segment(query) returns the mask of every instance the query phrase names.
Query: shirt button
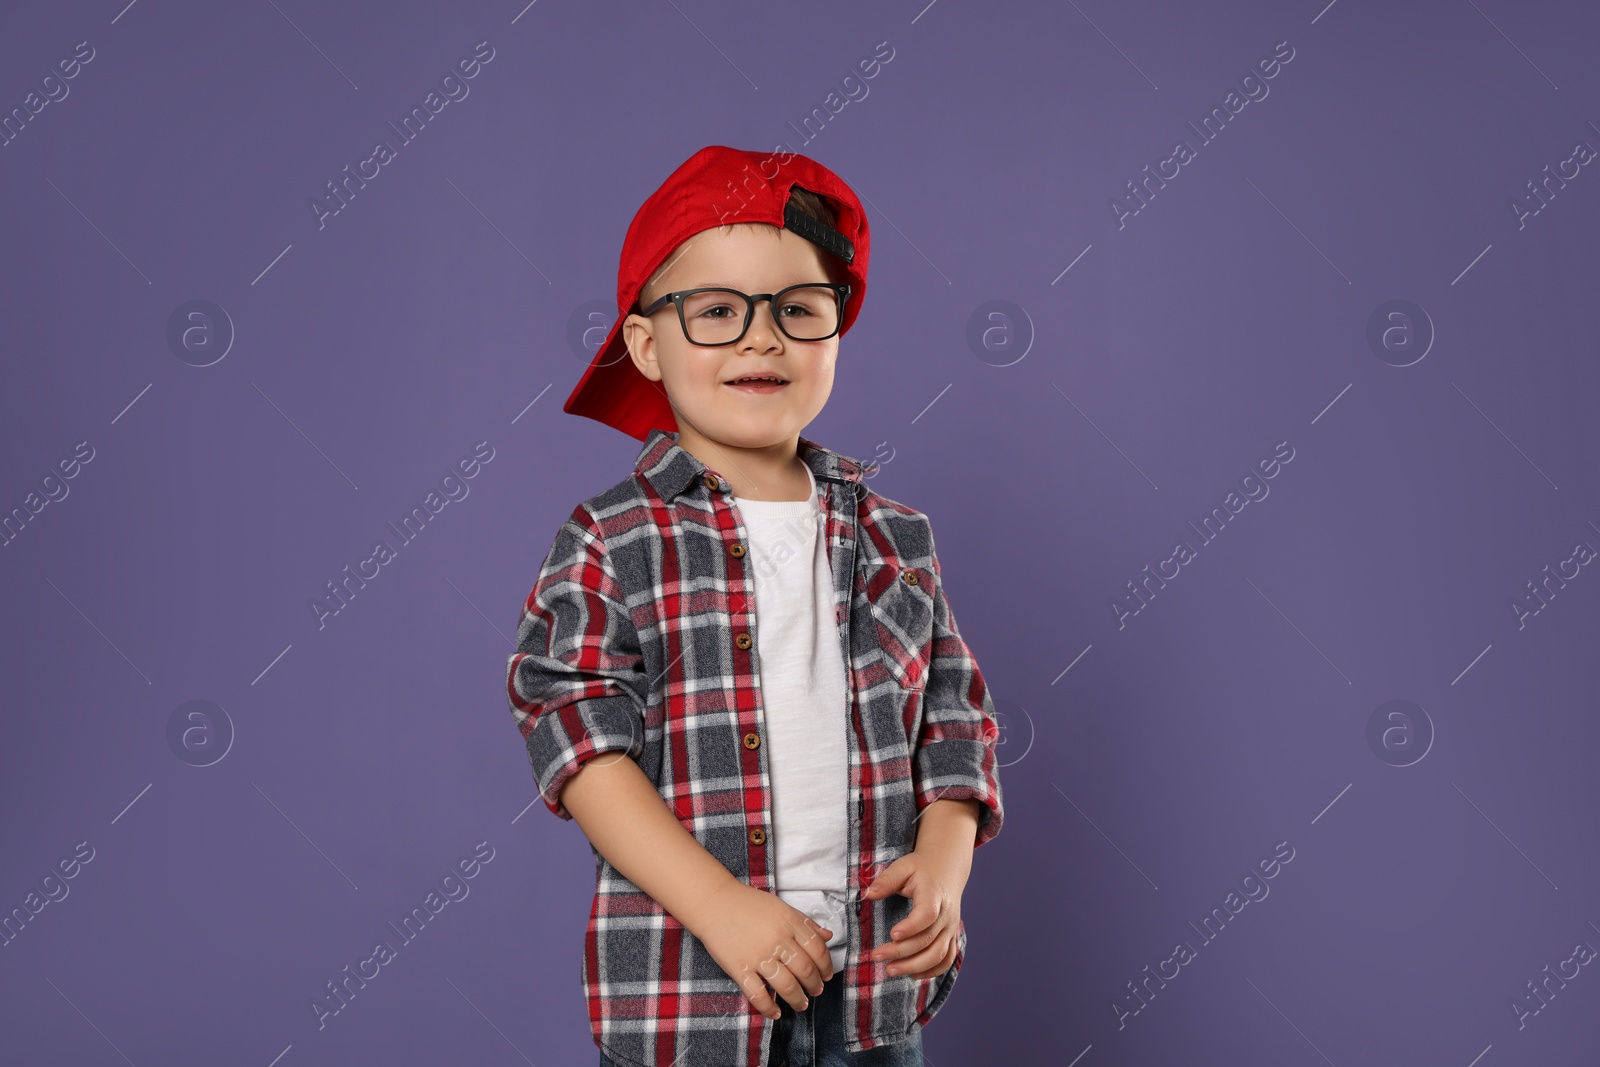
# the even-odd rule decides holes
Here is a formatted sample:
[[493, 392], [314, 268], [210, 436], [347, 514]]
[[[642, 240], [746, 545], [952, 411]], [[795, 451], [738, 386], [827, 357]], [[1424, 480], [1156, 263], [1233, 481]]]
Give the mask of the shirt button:
[[761, 845], [765, 843], [767, 839], [766, 831], [760, 828], [755, 828], [750, 831], [748, 836], [751, 843], [757, 845]]
[[714, 475], [708, 473], [705, 477], [705, 482], [708, 487], [713, 490], [720, 488], [720, 480]]
[[752, 640], [747, 632], [742, 632], [736, 635], [735, 642], [736, 646], [742, 650], [749, 649], [753, 644]]
[[908, 584], [913, 586], [918, 584], [919, 580], [918, 575], [913, 571], [907, 570], [902, 572], [902, 579]]
[[742, 558], [746, 553], [745, 547], [740, 543], [735, 542], [729, 548], [729, 553], [736, 558]]
[[760, 744], [760, 739], [759, 734], [753, 732], [744, 734], [743, 743], [745, 747], [752, 750], [758, 748]]

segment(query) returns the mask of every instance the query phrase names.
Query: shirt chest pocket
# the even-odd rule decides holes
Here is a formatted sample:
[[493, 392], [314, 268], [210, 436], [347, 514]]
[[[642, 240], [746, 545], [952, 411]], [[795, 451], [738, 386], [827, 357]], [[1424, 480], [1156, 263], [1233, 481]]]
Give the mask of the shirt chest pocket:
[[858, 579], [858, 587], [866, 599], [876, 642], [883, 655], [884, 666], [902, 689], [917, 690], [924, 688], [933, 650], [935, 576], [931, 569], [888, 562], [865, 569]]

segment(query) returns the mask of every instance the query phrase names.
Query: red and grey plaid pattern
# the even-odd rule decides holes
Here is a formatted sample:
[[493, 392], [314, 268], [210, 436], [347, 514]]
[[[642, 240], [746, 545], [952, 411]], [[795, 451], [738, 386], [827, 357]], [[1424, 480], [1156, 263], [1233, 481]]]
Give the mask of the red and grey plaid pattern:
[[[585, 762], [607, 751], [624, 752], [641, 766], [685, 828], [733, 874], [753, 887], [775, 892], [768, 746], [743, 741], [763, 734], [753, 576], [743, 528], [727, 481], [677, 444], [677, 435], [653, 429], [629, 478], [579, 505], [560, 529], [521, 614], [507, 680], [509, 700], [543, 800], [557, 817], [572, 819], [560, 802], [561, 787]], [[852, 1052], [898, 1041], [930, 1021], [949, 995], [965, 956], [965, 927], [953, 967], [933, 980], [890, 975], [867, 955], [912, 908], [905, 895], [866, 901], [861, 893], [884, 867], [914, 848], [918, 813], [940, 797], [982, 802], [977, 846], [999, 833], [1003, 815], [992, 698], [947, 603], [927, 516], [869, 490], [861, 476], [874, 468], [801, 438], [798, 452], [816, 477], [835, 589], [836, 621], [850, 684], [849, 710], [851, 907], [843, 1001]], [[615, 1062], [636, 1067], [759, 1067], [766, 1059], [773, 1023], [756, 1011], [695, 936], [591, 847], [597, 862], [596, 893], [587, 925], [581, 975], [595, 1041]]]

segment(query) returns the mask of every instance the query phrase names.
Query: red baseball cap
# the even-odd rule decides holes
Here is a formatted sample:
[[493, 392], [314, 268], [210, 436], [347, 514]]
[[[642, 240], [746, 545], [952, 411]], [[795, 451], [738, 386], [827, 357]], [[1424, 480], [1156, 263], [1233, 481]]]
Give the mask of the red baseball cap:
[[[744, 151], [724, 146], [707, 146], [682, 163], [638, 210], [627, 231], [618, 272], [618, 315], [606, 339], [563, 406], [564, 411], [598, 420], [643, 441], [654, 427], [673, 433], [679, 428], [662, 385], [643, 376], [630, 358], [620, 329], [628, 314], [636, 312], [639, 293], [652, 275], [682, 242], [705, 230], [732, 223], [766, 223], [794, 231], [838, 258], [851, 286], [842, 317], [840, 336], [852, 326], [865, 294], [870, 248], [868, 221], [860, 201], [848, 185], [833, 172], [810, 158], [782, 150], [771, 152]], [[787, 206], [794, 185], [818, 195], [835, 211], [838, 230]]]

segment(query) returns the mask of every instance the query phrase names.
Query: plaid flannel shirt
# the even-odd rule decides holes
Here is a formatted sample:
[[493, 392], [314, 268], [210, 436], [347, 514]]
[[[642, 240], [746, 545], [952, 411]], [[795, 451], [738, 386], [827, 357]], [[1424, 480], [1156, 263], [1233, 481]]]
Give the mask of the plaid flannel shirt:
[[[775, 892], [770, 769], [764, 737], [753, 578], [744, 527], [727, 481], [677, 444], [677, 435], [651, 430], [630, 478], [578, 505], [559, 531], [523, 609], [507, 678], [509, 701], [544, 802], [556, 816], [571, 820], [559, 797], [563, 786], [588, 760], [608, 751], [624, 752], [638, 763], [685, 828], [736, 877], [756, 888]], [[890, 974], [868, 955], [911, 910], [912, 900], [900, 894], [869, 901], [861, 893], [887, 865], [913, 849], [920, 811], [942, 797], [982, 802], [975, 848], [999, 833], [1003, 814], [995, 751], [998, 732], [986, 683], [950, 612], [927, 516], [871, 491], [861, 476], [876, 469], [800, 437], [798, 453], [815, 474], [834, 584], [837, 626], [849, 682], [849, 927], [843, 1003], [849, 1048], [855, 1052], [904, 1039], [931, 1020], [949, 996], [966, 953], [964, 922], [953, 966], [930, 980]], [[580, 974], [595, 1042], [613, 1061], [633, 1067], [758, 1067], [766, 1061], [774, 1023], [759, 1013], [693, 934], [591, 846], [598, 867]]]

